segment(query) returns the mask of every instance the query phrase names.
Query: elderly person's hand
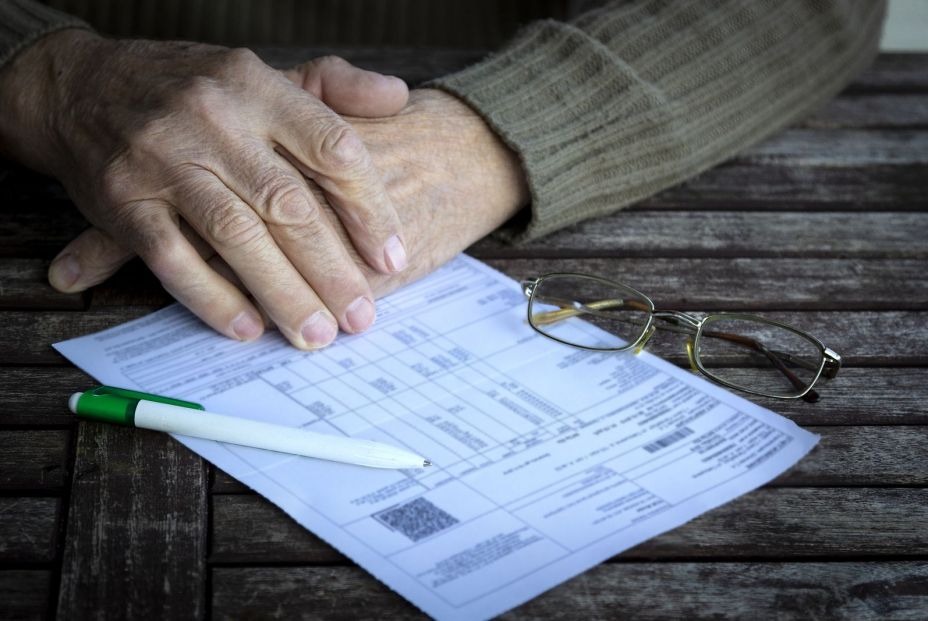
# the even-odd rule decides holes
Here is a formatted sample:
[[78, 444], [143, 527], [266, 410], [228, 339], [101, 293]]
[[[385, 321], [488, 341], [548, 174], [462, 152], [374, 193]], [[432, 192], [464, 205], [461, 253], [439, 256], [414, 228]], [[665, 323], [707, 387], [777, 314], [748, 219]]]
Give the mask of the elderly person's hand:
[[[56, 259], [50, 271], [51, 284], [64, 291], [77, 291], [101, 279], [93, 266], [120, 249], [119, 263], [137, 253], [171, 294], [219, 332], [245, 341], [258, 337], [264, 325], [250, 298], [209, 266], [179, 229], [186, 222], [233, 270], [245, 288], [292, 343], [301, 348], [323, 347], [335, 337], [338, 326], [351, 333], [366, 329], [374, 319], [373, 295], [351, 247], [375, 273], [400, 273], [407, 265], [401, 222], [368, 153], [352, 127], [320, 100], [320, 96], [344, 114], [394, 114], [404, 106], [408, 93], [402, 81], [355, 69], [338, 59], [323, 60], [290, 77], [268, 67], [249, 51], [186, 43], [108, 40], [80, 30], [66, 30], [47, 37], [24, 52], [0, 76], [0, 136], [4, 153], [60, 179], [84, 215], [97, 228], [75, 241]], [[338, 233], [303, 176], [317, 183], [350, 242]]]
[[[348, 119], [367, 146], [377, 168], [383, 172], [388, 193], [397, 208], [410, 251], [417, 259], [410, 269], [398, 274], [386, 275], [370, 270], [356, 254], [353, 259], [364, 271], [374, 292], [380, 296], [430, 272], [503, 223], [528, 202], [528, 193], [522, 168], [516, 156], [471, 108], [442, 91], [425, 89], [412, 91], [408, 106], [395, 116], [381, 119]], [[113, 243], [93, 256], [89, 269], [106, 277], [122, 264], [120, 249]], [[234, 274], [207, 245], [192, 239], [196, 246], [202, 250], [204, 259], [233, 282], [238, 282]], [[349, 238], [333, 211], [325, 210], [342, 239]], [[311, 69], [304, 65], [291, 75]]]

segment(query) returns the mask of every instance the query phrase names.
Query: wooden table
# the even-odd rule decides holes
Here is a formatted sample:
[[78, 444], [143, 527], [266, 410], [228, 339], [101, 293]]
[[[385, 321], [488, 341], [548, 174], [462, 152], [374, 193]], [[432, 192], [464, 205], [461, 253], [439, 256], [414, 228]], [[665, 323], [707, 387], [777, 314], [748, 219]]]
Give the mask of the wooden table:
[[[844, 356], [845, 367], [817, 404], [757, 400], [823, 436], [821, 444], [806, 459], [773, 483], [612, 559], [506, 615], [510, 618], [698, 618], [703, 617], [928, 618], [928, 243], [928, 55], [882, 55], [846, 92], [813, 117], [689, 182], [610, 217], [577, 226], [535, 243], [509, 248], [484, 239], [470, 253], [515, 277], [565, 269], [612, 275], [651, 293], [660, 306], [677, 309], [758, 311], [808, 329]], [[0, 404], [0, 618], [88, 617], [101, 610], [113, 618], [420, 618], [419, 611], [269, 504], [165, 435], [74, 421], [66, 408], [67, 395], [92, 381], [49, 348], [51, 343], [139, 318], [169, 300], [139, 265], [131, 266], [111, 282], [83, 295], [59, 295], [45, 284], [46, 265], [60, 247], [85, 226], [57, 184], [10, 165], [0, 168]], [[427, 56], [403, 50], [391, 55], [369, 50], [345, 54], [368, 66], [399, 73], [414, 82], [466, 64], [480, 55], [448, 51]], [[684, 365], [679, 341], [657, 336], [650, 350]], [[264, 56], [281, 65], [318, 51], [263, 50]]]

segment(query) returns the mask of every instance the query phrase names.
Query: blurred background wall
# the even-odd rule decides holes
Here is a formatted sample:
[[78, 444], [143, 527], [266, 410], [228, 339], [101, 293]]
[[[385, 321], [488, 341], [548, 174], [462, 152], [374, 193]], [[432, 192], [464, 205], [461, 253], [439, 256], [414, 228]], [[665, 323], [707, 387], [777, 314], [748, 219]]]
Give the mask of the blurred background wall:
[[[491, 49], [500, 45], [523, 24], [542, 17], [564, 18], [583, 10], [592, 0], [44, 0], [47, 4], [82, 17], [102, 32], [110, 35], [193, 40], [231, 45], [376, 46], [447, 47], [465, 49]], [[928, 0], [891, 0], [884, 34], [883, 49], [889, 51], [909, 51], [928, 50]]]

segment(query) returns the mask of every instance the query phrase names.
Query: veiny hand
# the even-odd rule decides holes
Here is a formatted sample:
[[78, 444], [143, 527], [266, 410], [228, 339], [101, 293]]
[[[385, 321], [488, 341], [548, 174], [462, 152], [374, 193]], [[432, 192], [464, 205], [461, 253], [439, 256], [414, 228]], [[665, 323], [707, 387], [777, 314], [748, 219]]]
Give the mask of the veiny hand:
[[[172, 295], [220, 333], [247, 341], [260, 335], [264, 323], [248, 296], [209, 266], [180, 230], [185, 222], [233, 269], [237, 278], [291, 342], [302, 349], [324, 346], [336, 336], [337, 324], [350, 333], [366, 329], [374, 319], [373, 294], [351, 248], [378, 274], [402, 272], [407, 263], [401, 223], [371, 158], [351, 126], [320, 101], [320, 96], [347, 115], [391, 114], [403, 108], [408, 93], [402, 81], [358, 70], [337, 59], [323, 60], [287, 76], [266, 66], [250, 51], [184, 43], [109, 40], [72, 29], [47, 37], [21, 55], [0, 77], [0, 131], [4, 152], [60, 179], [84, 215], [97, 227], [76, 240], [57, 258], [50, 271], [51, 284], [64, 291], [80, 290], [100, 280], [99, 255], [112, 259], [113, 248], [121, 248], [120, 263], [137, 253]], [[319, 185], [338, 219], [334, 224], [310, 190], [304, 175]], [[335, 230], [338, 223], [351, 243]]]
[[[353, 259], [364, 272], [377, 297], [429, 273], [502, 224], [528, 202], [528, 192], [523, 171], [517, 157], [470, 107], [443, 91], [424, 89], [411, 92], [408, 106], [395, 116], [381, 119], [349, 119], [367, 146], [377, 168], [384, 172], [388, 194], [396, 206], [410, 248], [417, 258], [416, 263], [402, 273], [386, 275], [371, 270], [356, 253]], [[111, 242], [97, 245], [98, 252], [85, 258], [88, 270], [109, 275], [122, 264], [121, 249]], [[232, 282], [237, 282], [234, 274], [207, 245], [194, 241], [206, 260]], [[323, 208], [341, 238], [347, 240], [348, 234], [332, 209]], [[305, 72], [308, 68], [305, 64], [296, 71]]]

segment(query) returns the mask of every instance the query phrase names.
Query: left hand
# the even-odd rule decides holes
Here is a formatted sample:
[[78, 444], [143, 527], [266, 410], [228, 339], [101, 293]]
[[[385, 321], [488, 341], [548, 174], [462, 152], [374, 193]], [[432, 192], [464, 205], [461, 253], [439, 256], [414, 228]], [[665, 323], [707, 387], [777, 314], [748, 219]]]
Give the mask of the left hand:
[[[522, 168], [517, 157], [472, 109], [453, 96], [438, 90], [422, 89], [411, 92], [408, 105], [396, 116], [376, 119], [348, 118], [367, 147], [376, 167], [384, 177], [388, 195], [396, 208], [406, 235], [405, 239], [410, 255], [416, 257], [415, 265], [398, 274], [384, 275], [371, 270], [355, 252], [353, 258], [367, 278], [376, 295], [380, 296], [429, 273], [502, 224], [528, 202], [528, 191]], [[110, 275], [122, 264], [116, 247], [109, 251], [99, 245], [93, 257], [94, 273]], [[195, 244], [215, 268], [233, 281], [236, 277], [205, 244]], [[347, 241], [347, 233], [333, 213], [327, 211], [339, 235]], [[296, 82], [304, 66], [289, 74]], [[98, 235], [93, 228], [82, 236]]]

